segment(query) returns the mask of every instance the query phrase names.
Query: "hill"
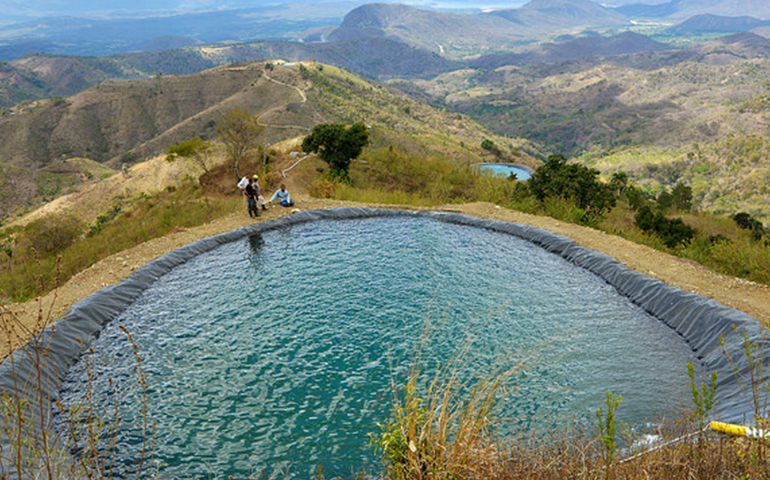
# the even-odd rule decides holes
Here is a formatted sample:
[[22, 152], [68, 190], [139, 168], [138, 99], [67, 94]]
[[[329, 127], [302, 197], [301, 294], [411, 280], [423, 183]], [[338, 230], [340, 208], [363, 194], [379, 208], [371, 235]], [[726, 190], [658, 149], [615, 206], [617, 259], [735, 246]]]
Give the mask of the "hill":
[[628, 25], [628, 18], [591, 0], [532, 0], [518, 9], [508, 9], [492, 11], [490, 15], [500, 16], [534, 33], [550, 33], [560, 30], [591, 27], [606, 27]]
[[[190, 75], [161, 75], [146, 79], [106, 82], [71, 97], [37, 101], [16, 109], [13, 116], [0, 118], [0, 141], [5, 147], [0, 154], [1, 179], [0, 204], [4, 217], [25, 205], [31, 205], [64, 192], [72, 182], [71, 175], [56, 178], [44, 175], [46, 168], [73, 157], [82, 157], [117, 168], [150, 158], [193, 136], [214, 138], [218, 122], [227, 111], [237, 108], [247, 109], [265, 127], [258, 140], [264, 145], [306, 134], [318, 123], [363, 121], [396, 132], [400, 135], [448, 138], [436, 150], [452, 148], [457, 159], [482, 155], [481, 140], [494, 136], [469, 120], [455, 114], [444, 113], [412, 101], [337, 68], [317, 63], [280, 63], [256, 62], [229, 65]], [[74, 181], [82, 181], [82, 170]], [[93, 176], [86, 181], [99, 181]]]
[[0, 63], [0, 107], [11, 107], [23, 101], [36, 100], [53, 96], [70, 96], [110, 79], [138, 79], [156, 75], [189, 74], [235, 62], [245, 62], [279, 58], [289, 61], [303, 61], [311, 59], [348, 69], [353, 72], [375, 78], [410, 77], [425, 78], [458, 68], [457, 64], [436, 54], [410, 46], [402, 42], [385, 38], [361, 38], [363, 39], [326, 43], [308, 43], [273, 41], [218, 45], [197, 46], [171, 50], [139, 52], [103, 57], [56, 56], [42, 54], [30, 55], [9, 63]]
[[652, 52], [666, 50], [673, 50], [671, 46], [653, 40], [646, 36], [630, 32], [627, 32], [608, 37], [594, 36], [581, 37], [558, 43], [545, 42], [533, 47], [528, 48], [519, 53], [510, 53], [485, 55], [468, 62], [470, 67], [492, 69], [507, 65], [514, 65], [521, 66], [542, 63], [551, 63], [568, 62], [586, 58], [625, 55], [643, 52]]
[[692, 35], [704, 33], [726, 33], [747, 32], [759, 27], [770, 25], [770, 21], [758, 19], [750, 16], [728, 17], [709, 14], [702, 14], [690, 18], [668, 29], [668, 32], [675, 35]]
[[614, 9], [618, 12], [629, 17], [638, 18], [663, 18], [683, 20], [693, 16], [707, 14], [732, 17], [750, 14], [751, 16], [763, 19], [770, 19], [770, 4], [764, 0], [733, 0], [729, 1], [719, 0], [669, 0], [671, 1], [651, 4], [641, 2], [622, 6]]
[[368, 4], [355, 9], [346, 15], [340, 27], [328, 35], [330, 41], [374, 37], [396, 38], [408, 44], [444, 55], [449, 58], [459, 58], [480, 53], [510, 49], [533, 40], [562, 31], [595, 27], [621, 26], [628, 23], [626, 18], [589, 0], [534, 0], [517, 9], [508, 9], [476, 14], [453, 14], [393, 4]]
[[[728, 212], [746, 209], [770, 220], [770, 198], [760, 179], [770, 179], [770, 156], [763, 145], [770, 127], [770, 91], [766, 80], [770, 77], [770, 40], [750, 33], [742, 33], [686, 48], [607, 57], [595, 57], [566, 62], [496, 65], [491, 71], [486, 65], [442, 75], [430, 81], [415, 81], [415, 95], [435, 105], [468, 115], [498, 134], [526, 138], [541, 145], [543, 151], [557, 152], [573, 157], [583, 157], [609, 175], [620, 169], [630, 169], [635, 180], [654, 177], [654, 181], [641, 182], [652, 195], [681, 181], [695, 181], [696, 199], [703, 208]], [[638, 152], [622, 156], [623, 162], [602, 162], [603, 158], [618, 152]], [[728, 142], [733, 152], [745, 149], [745, 157], [719, 151]], [[648, 170], [649, 163], [668, 165]], [[693, 172], [708, 172], [696, 181]], [[704, 165], [692, 160], [699, 156], [704, 155]]]

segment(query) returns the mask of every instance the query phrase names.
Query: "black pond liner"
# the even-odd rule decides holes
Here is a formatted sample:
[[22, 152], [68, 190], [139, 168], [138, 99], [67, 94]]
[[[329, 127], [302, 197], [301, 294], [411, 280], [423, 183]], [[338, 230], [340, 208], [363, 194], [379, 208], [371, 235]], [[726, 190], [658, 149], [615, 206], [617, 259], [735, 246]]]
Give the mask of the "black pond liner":
[[[753, 410], [736, 377], [746, 378], [751, 367], [743, 352], [746, 340], [762, 347], [764, 358], [770, 358], [770, 342], [765, 342], [767, 330], [753, 317], [712, 300], [674, 287], [630, 269], [609, 256], [581, 246], [565, 236], [530, 226], [466, 216], [452, 213], [359, 208], [342, 208], [301, 212], [245, 227], [198, 241], [173, 251], [141, 267], [117, 285], [106, 287], [74, 305], [63, 317], [44, 330], [41, 344], [51, 346], [43, 375], [45, 412], [59, 399], [59, 389], [64, 378], [105, 324], [114, 319], [160, 277], [177, 266], [203, 253], [248, 236], [317, 220], [358, 219], [389, 216], [420, 217], [507, 233], [529, 241], [590, 271], [602, 278], [635, 304], [676, 331], [692, 350], [708, 372], [716, 371], [718, 375], [715, 407], [712, 418], [728, 422], [745, 422], [753, 419]], [[36, 383], [36, 369], [27, 345], [12, 353], [15, 366], [15, 377], [21, 384], [25, 379]], [[14, 388], [14, 374], [9, 357], [0, 366], [0, 392], [12, 392]], [[28, 392], [33, 412], [39, 412], [39, 395]], [[724, 338], [724, 348], [732, 356], [728, 360], [720, 345], [720, 338]], [[6, 450], [8, 439], [0, 439], [0, 447]]]

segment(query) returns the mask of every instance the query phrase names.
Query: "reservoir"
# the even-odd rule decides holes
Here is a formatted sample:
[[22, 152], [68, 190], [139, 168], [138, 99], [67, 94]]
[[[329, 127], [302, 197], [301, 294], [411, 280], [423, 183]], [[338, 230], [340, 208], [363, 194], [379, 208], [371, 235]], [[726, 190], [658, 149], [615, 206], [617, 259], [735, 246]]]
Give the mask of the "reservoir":
[[[148, 384], [147, 403], [151, 420], [158, 422], [154, 454], [164, 478], [242, 478], [257, 474], [310, 478], [321, 464], [327, 477], [359, 471], [378, 472], [380, 467], [366, 436], [389, 418], [394, 386], [404, 385], [421, 338], [430, 337], [420, 359], [427, 375], [457, 358], [457, 351], [464, 350], [457, 374], [469, 380], [505, 362], [511, 365], [528, 358], [500, 405], [501, 435], [548, 429], [594, 415], [609, 391], [626, 399], [618, 411], [619, 418], [640, 429], [659, 418], [674, 413], [690, 397], [686, 361], [698, 362], [677, 334], [633, 304], [597, 276], [513, 235], [423, 218], [379, 217], [355, 220], [320, 220], [272, 230], [224, 245], [184, 263], [160, 278], [94, 340], [90, 364], [95, 401], [109, 409], [113, 382], [122, 397], [118, 478], [131, 476], [141, 443], [141, 398], [138, 391], [133, 350], [120, 326], [130, 329], [138, 346]], [[65, 405], [83, 401], [86, 381], [84, 361], [73, 367], [61, 392]]]
[[517, 180], [524, 181], [529, 180], [533, 171], [530, 169], [521, 165], [511, 164], [480, 164], [477, 166], [482, 173], [494, 176], [501, 176], [507, 179], [512, 174], [516, 175]]

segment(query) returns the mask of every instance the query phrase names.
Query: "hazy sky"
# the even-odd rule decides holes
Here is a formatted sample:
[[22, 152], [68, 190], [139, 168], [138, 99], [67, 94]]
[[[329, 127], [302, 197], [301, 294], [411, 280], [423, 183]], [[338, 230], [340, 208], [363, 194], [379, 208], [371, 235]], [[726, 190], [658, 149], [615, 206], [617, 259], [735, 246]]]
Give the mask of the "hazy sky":
[[[16, 16], [36, 17], [48, 15], [69, 15], [98, 14], [109, 12], [134, 12], [141, 15], [153, 11], [181, 11], [214, 10], [257, 7], [268, 7], [291, 3], [298, 4], [306, 3], [315, 5], [328, 4], [330, 8], [336, 9], [340, 7], [356, 6], [365, 3], [374, 3], [374, 0], [317, 0], [313, 1], [303, 0], [106, 0], [0, 0], [0, 7], [5, 15]], [[514, 8], [523, 5], [527, 0], [402, 0], [397, 2], [393, 0], [383, 0], [388, 3], [400, 3], [438, 8], [476, 8], [480, 9], [493, 8]]]

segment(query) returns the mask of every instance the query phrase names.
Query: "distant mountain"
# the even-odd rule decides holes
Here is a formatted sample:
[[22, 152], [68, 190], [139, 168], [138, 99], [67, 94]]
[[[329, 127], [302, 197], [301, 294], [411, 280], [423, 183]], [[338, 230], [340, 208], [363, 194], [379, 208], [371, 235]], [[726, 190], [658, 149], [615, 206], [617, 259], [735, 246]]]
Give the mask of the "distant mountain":
[[338, 23], [343, 17], [320, 13], [315, 17], [309, 14], [293, 15], [291, 10], [274, 5], [241, 9], [199, 11], [186, 13], [174, 12], [153, 13], [142, 17], [96, 17], [59, 16], [34, 19], [0, 26], [0, 61], [10, 61], [31, 53], [45, 53], [59, 55], [94, 55], [101, 56], [122, 52], [142, 50], [151, 42], [163, 37], [187, 37], [187, 44], [229, 41], [246, 41], [256, 39], [293, 39], [308, 29]]
[[558, 153], [577, 159], [587, 159], [608, 177], [621, 169], [650, 191], [660, 191], [661, 185], [670, 189], [679, 181], [692, 185], [699, 208], [731, 213], [743, 210], [755, 212], [770, 220], [770, 194], [767, 189], [770, 172], [770, 89], [770, 40], [755, 34], [741, 33], [684, 48], [596, 57], [584, 57], [573, 61], [545, 62], [540, 60], [564, 58], [558, 48], [570, 51], [575, 41], [547, 45], [530, 52], [532, 63], [501, 62], [498, 68], [474, 64], [477, 68], [441, 75], [432, 80], [417, 82], [415, 95], [436, 105], [472, 118], [499, 135], [530, 140], [543, 151]]
[[[770, 59], [770, 39], [748, 32], [721, 37], [685, 48], [674, 48], [651, 52], [643, 52], [638, 54], [617, 56], [605, 59], [617, 65], [647, 71], [651, 71], [683, 64], [726, 65], [753, 59]], [[588, 60], [583, 62], [584, 67], [589, 64], [596, 65], [598, 60]]]
[[668, 29], [667, 31], [676, 35], [689, 35], [707, 33], [726, 33], [747, 32], [759, 27], [770, 25], [770, 21], [747, 16], [735, 17], [727, 17], [709, 14], [702, 14], [690, 18]]
[[569, 29], [595, 27], [621, 26], [628, 23], [626, 18], [589, 0], [534, 0], [520, 8], [499, 10], [480, 14], [454, 14], [420, 9], [403, 5], [381, 4], [364, 5], [350, 12], [345, 18], [339, 28], [329, 35], [329, 40], [352, 39], [370, 37], [397, 38], [411, 45], [430, 50], [451, 58], [457, 58], [486, 51], [512, 48], [542, 36]]
[[591, 0], [533, 0], [518, 9], [498, 10], [489, 13], [504, 18], [529, 30], [550, 33], [554, 31], [579, 27], [597, 27], [619, 26], [628, 24], [628, 18]]
[[712, 63], [721, 63], [730, 62], [735, 60], [764, 59], [770, 58], [770, 40], [762, 36], [749, 32], [744, 32], [723, 37], [707, 42], [690, 47], [691, 50], [704, 56], [698, 59], [702, 62], [710, 59]]
[[770, 39], [770, 26], [763, 26], [752, 30], [752, 33], [762, 36], [766, 38]]
[[708, 14], [730, 17], [748, 15], [761, 19], [770, 19], [770, 2], [765, 0], [672, 0], [667, 2], [654, 4], [639, 3], [622, 6], [614, 9], [619, 13], [631, 18], [657, 18], [686, 19], [697, 15]]
[[393, 38], [414, 46], [451, 57], [465, 54], [469, 52], [487, 49], [493, 44], [501, 48], [511, 47], [524, 40], [526, 31], [499, 16], [470, 14], [454, 14], [421, 9], [404, 5], [386, 4], [368, 4], [355, 9], [346, 15], [340, 26], [329, 35], [328, 40], [333, 41], [367, 38]]
[[[711, 140], [729, 133], [765, 135], [770, 125], [766, 83], [770, 73], [770, 40], [751, 33], [740, 33], [686, 48], [581, 58], [571, 61], [547, 62], [543, 60], [565, 58], [558, 50], [568, 51], [582, 43], [580, 39], [560, 44], [547, 44], [514, 62], [501, 62], [495, 56], [483, 57], [470, 64], [477, 69], [443, 75], [420, 84], [426, 98], [441, 99], [437, 104], [470, 116], [498, 134], [529, 139], [571, 156], [594, 148], [610, 149], [626, 145], [680, 147]], [[624, 37], [634, 44], [641, 39], [634, 37]], [[613, 45], [619, 39], [607, 39], [606, 45]]]
[[568, 62], [590, 57], [605, 57], [638, 53], [643, 52], [653, 52], [667, 50], [673, 50], [671, 46], [653, 40], [643, 35], [630, 32], [626, 32], [610, 37], [587, 37], [577, 38], [559, 43], [543, 43], [519, 53], [485, 55], [470, 61], [469, 64], [474, 68], [498, 68], [505, 65], [513, 65], [520, 66], [544, 63]]
[[203, 46], [172, 50], [138, 52], [102, 57], [71, 57], [47, 55], [31, 55], [9, 63], [0, 63], [0, 107], [11, 107], [25, 100], [34, 100], [54, 96], [70, 96], [109, 79], [135, 79], [161, 74], [190, 74], [234, 62], [280, 59], [291, 61], [301, 61], [314, 58], [321, 62], [345, 68], [353, 72], [375, 78], [384, 79], [395, 77], [412, 78], [426, 78], [459, 68], [461, 65], [433, 53], [410, 46], [402, 42], [385, 38], [364, 38], [356, 40], [322, 43], [305, 43], [278, 41]]

